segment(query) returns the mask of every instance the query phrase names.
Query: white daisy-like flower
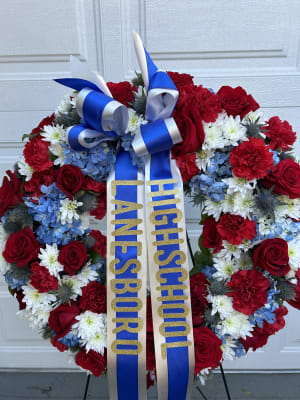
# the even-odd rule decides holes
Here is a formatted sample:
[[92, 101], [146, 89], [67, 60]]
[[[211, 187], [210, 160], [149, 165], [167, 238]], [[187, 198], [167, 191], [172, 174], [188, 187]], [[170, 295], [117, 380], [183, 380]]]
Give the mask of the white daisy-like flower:
[[254, 210], [255, 205], [254, 200], [254, 198], [252, 192], [247, 192], [246, 194], [242, 194], [238, 192], [234, 194], [234, 200], [233, 198], [234, 203], [233, 208], [233, 212], [234, 214], [242, 216], [244, 218], [250, 217], [251, 214]]
[[241, 338], [246, 338], [246, 336], [252, 336], [251, 331], [253, 330], [253, 326], [250, 323], [247, 315], [236, 311], [233, 311], [227, 318], [222, 321], [219, 327], [221, 335], [229, 335], [236, 339]]
[[300, 267], [300, 239], [298, 238], [296, 238], [291, 241], [288, 242], [288, 246], [289, 262], [290, 267], [296, 272]]
[[210, 216], [212, 216], [217, 220], [219, 219], [222, 212], [221, 201], [219, 202], [212, 201], [210, 198], [206, 198], [204, 202], [204, 213]]
[[229, 145], [237, 146], [239, 141], [244, 140], [248, 139], [247, 138], [246, 134], [247, 130], [242, 124], [241, 126], [240, 116], [236, 116], [235, 119], [233, 116], [229, 116], [225, 120], [223, 124], [223, 135], [227, 142], [226, 144]]
[[129, 119], [128, 126], [126, 130], [126, 133], [131, 132], [133, 135], [140, 126], [141, 125], [146, 122], [142, 116], [137, 113], [136, 112], [134, 109], [130, 108], [128, 109]]
[[214, 151], [212, 150], [204, 150], [202, 149], [196, 153], [196, 164], [200, 170], [204, 171], [209, 167], [211, 163], [211, 159], [213, 156], [214, 155]]
[[221, 281], [230, 279], [233, 273], [237, 272], [239, 268], [235, 260], [236, 259], [227, 260], [222, 258], [216, 257], [214, 257], [214, 266], [217, 270], [213, 275], [214, 278]]
[[246, 123], [245, 124], [248, 122], [261, 124], [265, 124], [266, 120], [261, 109], [257, 109], [256, 111], [251, 111], [245, 115], [242, 121], [242, 123]]
[[71, 111], [71, 110], [73, 106], [72, 101], [69, 95], [65, 95], [57, 107], [57, 108], [55, 111], [55, 113], [56, 115], [61, 114], [65, 114]]
[[107, 346], [107, 325], [106, 314], [100, 314], [102, 318], [102, 324], [99, 328], [95, 335], [90, 338], [87, 340], [81, 340], [81, 344], [85, 346], [87, 351], [92, 350], [93, 350], [103, 355], [104, 351]]
[[223, 258], [227, 260], [229, 260], [232, 258], [230, 257], [239, 258], [242, 251], [242, 250], [238, 245], [234, 245], [225, 240], [223, 240], [222, 244], [223, 248], [217, 253], [214, 255], [219, 258]]
[[52, 294], [47, 293], [39, 293], [39, 291], [30, 285], [26, 285], [28, 286], [23, 286], [23, 291], [24, 295], [23, 302], [26, 303], [26, 309], [31, 309], [33, 313], [35, 313], [39, 311], [43, 311], [47, 312], [52, 310], [51, 303], [55, 302], [56, 300], [56, 296]]
[[232, 298], [225, 295], [218, 295], [214, 296], [212, 295], [208, 295], [207, 298], [208, 302], [212, 304], [212, 315], [219, 313], [221, 319], [225, 319], [229, 317], [234, 311], [232, 304]]
[[85, 286], [82, 282], [82, 281], [78, 279], [78, 275], [72, 276], [64, 275], [61, 280], [62, 285], [66, 285], [71, 288], [72, 292], [72, 294], [70, 298], [73, 300], [76, 300], [78, 296], [81, 296], [82, 294], [82, 287]]
[[46, 248], [45, 249], [41, 248], [38, 257], [40, 260], [40, 265], [41, 265], [47, 268], [50, 274], [56, 277], [59, 277], [59, 272], [63, 271], [64, 267], [63, 266], [58, 260], [59, 251], [57, 247], [57, 244], [51, 244], [53, 245], [46, 244]]
[[90, 265], [91, 264], [86, 264], [76, 276], [77, 280], [79, 280], [81, 283], [82, 287], [88, 285], [88, 283], [94, 281], [98, 278], [98, 274], [97, 271], [93, 270]]
[[236, 346], [236, 342], [232, 338], [228, 337], [225, 338], [225, 343], [222, 344], [221, 347], [223, 354], [223, 359], [226, 360], [234, 360], [235, 358], [235, 354], [234, 349]]
[[270, 234], [270, 233], [274, 231], [274, 222], [272, 218], [270, 217], [264, 216], [262, 216], [258, 218], [258, 226], [259, 234], [266, 236]]
[[44, 140], [50, 142], [50, 144], [58, 144], [65, 141], [66, 132], [62, 125], [53, 125], [55, 126], [49, 125], [47, 125], [43, 127], [43, 132], [41, 132], [41, 136], [43, 136]]
[[17, 315], [21, 318], [28, 321], [31, 328], [37, 332], [40, 333], [41, 329], [42, 329], [47, 326], [51, 310], [37, 310], [36, 312], [32, 312], [32, 310], [25, 309], [20, 311], [19, 312], [18, 310]]
[[5, 249], [6, 241], [2, 240], [0, 240], [0, 274], [4, 275], [9, 269], [10, 265], [5, 259], [3, 256], [3, 252]]
[[74, 324], [74, 328], [78, 328], [78, 333], [80, 337], [83, 341], [88, 341], [96, 336], [95, 335], [105, 329], [106, 329], [106, 314], [99, 314], [89, 311], [85, 311], [85, 312], [76, 317], [79, 323]]
[[238, 267], [238, 269], [245, 270], [252, 269], [253, 267], [253, 263], [251, 258], [248, 252], [242, 252], [239, 258], [237, 259], [235, 259], [237, 263]]
[[223, 178], [223, 182], [227, 184], [227, 192], [228, 194], [239, 193], [243, 195], [247, 194], [248, 192], [252, 192], [255, 188], [257, 181], [256, 179], [249, 181], [245, 178], [232, 177], [224, 179]]
[[61, 145], [60, 143], [54, 143], [49, 146], [49, 151], [55, 156], [56, 156], [55, 160], [53, 161], [54, 165], [63, 166], [64, 164], [64, 149]]
[[299, 198], [293, 199], [291, 199], [287, 196], [279, 196], [278, 199], [280, 201], [281, 205], [276, 206], [275, 210], [275, 214], [276, 220], [279, 219], [286, 218], [284, 217], [288, 216], [297, 220], [300, 219], [300, 200]]
[[219, 122], [215, 122], [213, 123], [203, 123], [204, 133], [205, 131], [205, 137], [204, 142], [202, 146], [203, 150], [209, 150], [213, 149], [224, 148], [226, 144], [226, 142], [223, 136], [222, 131], [222, 124]]
[[61, 206], [59, 212], [59, 218], [61, 222], [63, 225], [67, 223], [71, 224], [74, 221], [72, 220], [76, 220], [80, 219], [80, 216], [77, 211], [78, 207], [82, 206], [84, 204], [81, 202], [79, 202], [75, 200], [71, 200], [67, 198], [60, 201]]
[[80, 228], [83, 232], [84, 231], [90, 227], [90, 214], [89, 212], [85, 212], [81, 214], [80, 215], [81, 224]]
[[7, 240], [10, 235], [4, 230], [3, 226], [4, 225], [0, 223], [0, 240], [5, 240], [3, 241]]
[[235, 194], [230, 194], [226, 193], [225, 195], [225, 199], [221, 201], [220, 202], [221, 212], [226, 213], [234, 213], [234, 208]]
[[31, 179], [34, 172], [34, 169], [27, 163], [26, 163], [24, 155], [23, 157], [22, 155], [19, 161], [18, 160], [18, 165], [19, 173], [27, 178], [24, 179], [26, 180], [24, 181], [28, 181]]

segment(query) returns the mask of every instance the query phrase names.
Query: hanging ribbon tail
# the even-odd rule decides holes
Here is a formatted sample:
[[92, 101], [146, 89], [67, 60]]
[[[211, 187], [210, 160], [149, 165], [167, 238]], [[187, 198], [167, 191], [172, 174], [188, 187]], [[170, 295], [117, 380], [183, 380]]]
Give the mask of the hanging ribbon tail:
[[63, 78], [59, 79], [54, 79], [54, 81], [65, 86], [75, 90], [79, 92], [80, 91], [85, 88], [89, 88], [96, 91], [99, 91], [99, 89], [96, 85], [89, 81], [83, 79], [73, 78]]

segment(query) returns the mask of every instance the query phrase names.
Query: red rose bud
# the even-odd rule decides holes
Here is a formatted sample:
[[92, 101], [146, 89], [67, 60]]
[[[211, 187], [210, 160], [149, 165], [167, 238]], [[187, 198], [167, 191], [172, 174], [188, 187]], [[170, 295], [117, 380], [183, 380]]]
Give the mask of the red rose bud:
[[252, 270], [242, 270], [237, 272], [232, 275], [231, 280], [226, 284], [231, 290], [226, 295], [233, 298], [233, 308], [238, 311], [247, 315], [251, 315], [258, 309], [264, 306], [267, 302], [267, 292], [270, 286], [269, 280], [260, 272], [254, 269]]
[[106, 312], [106, 286], [95, 281], [88, 284], [88, 285], [82, 288], [82, 296], [79, 301], [79, 307], [83, 312], [88, 310], [98, 314]]
[[181, 174], [183, 182], [184, 182], [191, 179], [191, 178], [199, 173], [199, 169], [196, 164], [195, 162], [196, 158], [196, 154], [194, 153], [192, 154], [188, 154], [176, 157], [176, 162]]
[[57, 290], [59, 285], [58, 279], [49, 273], [49, 271], [46, 267], [39, 265], [38, 261], [33, 263], [31, 265], [31, 271], [32, 273], [30, 277], [30, 284], [35, 288], [41, 293], [49, 292], [51, 290]]
[[112, 97], [116, 100], [128, 107], [129, 107], [130, 103], [134, 101], [134, 93], [132, 92], [137, 92], [137, 88], [136, 87], [132, 85], [127, 81], [117, 83], [109, 82], [108, 81], [107, 85], [112, 94]]
[[18, 179], [15, 171], [13, 172], [8, 170], [6, 173], [9, 176], [4, 176], [2, 185], [0, 189], [0, 217], [2, 217], [8, 208], [16, 205], [22, 201], [21, 186], [22, 181]]
[[281, 276], [285, 275], [289, 272], [290, 268], [289, 264], [288, 245], [286, 241], [280, 238], [273, 239], [268, 239], [264, 240], [261, 244], [256, 247], [253, 252], [253, 262], [254, 266], [261, 268], [268, 271], [273, 275], [277, 276]]
[[296, 140], [296, 132], [292, 131], [292, 126], [286, 121], [281, 121], [278, 116], [274, 116], [267, 121], [267, 125], [263, 127], [263, 133], [271, 140], [269, 145], [272, 150], [275, 150], [279, 148], [283, 151], [289, 150]]
[[273, 165], [273, 153], [269, 151], [263, 140], [259, 138], [249, 138], [249, 140], [243, 142], [236, 147], [233, 148], [230, 154], [230, 159], [229, 157], [230, 164], [233, 168], [233, 174], [237, 177], [241, 178], [245, 178], [249, 180], [257, 179], [261, 179], [266, 176], [268, 171]]
[[107, 248], [107, 240], [106, 236], [101, 233], [100, 231], [96, 230], [92, 230], [90, 234], [95, 240], [95, 244], [93, 248], [93, 250], [97, 252], [99, 254], [104, 258], [106, 258]]
[[220, 218], [217, 224], [217, 230], [221, 237], [223, 239], [234, 245], [238, 245], [242, 243], [244, 239], [251, 240], [255, 237], [256, 233], [256, 226], [255, 222], [248, 219], [249, 218], [244, 218], [238, 215], [228, 214], [223, 214]]
[[40, 190], [42, 185], [49, 186], [55, 181], [56, 174], [56, 170], [51, 168], [51, 169], [46, 170], [41, 172], [34, 172], [31, 179], [29, 181], [25, 181], [24, 183], [24, 187], [25, 191], [31, 193], [32, 198], [33, 197], [40, 197], [42, 194], [41, 190]]
[[212, 253], [217, 253], [222, 247], [222, 238], [219, 233], [217, 229], [217, 224], [214, 218], [212, 217], [207, 217], [204, 222], [203, 226], [202, 239], [202, 244], [204, 247], [214, 249]]
[[259, 104], [254, 100], [252, 96], [247, 94], [247, 93], [243, 88], [239, 86], [240, 87], [233, 88], [229, 86], [222, 86], [217, 93], [217, 95], [220, 101], [222, 106], [228, 115], [232, 115], [234, 117], [238, 115], [242, 118], [251, 111], [255, 111], [259, 108]]
[[208, 294], [207, 288], [208, 282], [204, 274], [203, 273], [199, 273], [192, 276], [190, 280], [191, 303], [192, 307], [192, 313], [193, 325], [196, 326], [203, 324], [204, 320], [204, 313], [207, 308], [208, 304], [206, 297]]
[[95, 376], [99, 377], [104, 371], [106, 367], [107, 362], [106, 361], [106, 355], [103, 356], [99, 353], [92, 350], [91, 349], [88, 353], [84, 350], [80, 350], [76, 355], [75, 360], [76, 364], [85, 369], [89, 370]]
[[15, 263], [19, 267], [23, 267], [27, 265], [31, 261], [36, 259], [38, 255], [41, 246], [35, 237], [33, 232], [29, 227], [25, 227], [25, 228], [17, 232], [10, 235], [6, 243], [5, 249], [3, 253], [3, 256], [7, 262], [11, 263]]
[[56, 339], [64, 337], [70, 330], [73, 324], [77, 322], [76, 318], [80, 313], [80, 309], [76, 303], [72, 299], [70, 303], [66, 303], [61, 305], [52, 311], [50, 312], [50, 316], [48, 322], [50, 328], [54, 331], [56, 335]]
[[272, 188], [273, 192], [278, 194], [285, 195], [289, 196], [289, 198], [294, 199], [300, 197], [300, 165], [291, 159], [286, 159], [281, 161], [270, 170], [268, 174], [262, 182], [267, 188]]
[[81, 242], [77, 241], [71, 241], [70, 243], [62, 247], [59, 253], [58, 260], [64, 267], [64, 271], [70, 275], [74, 275], [87, 261], [87, 252], [85, 246]]
[[221, 349], [222, 342], [209, 328], [205, 327], [194, 327], [194, 334], [195, 356], [195, 376], [202, 370], [208, 368], [217, 368], [220, 364], [222, 357], [223, 353]]
[[64, 165], [58, 170], [56, 180], [56, 184], [58, 188], [69, 196], [74, 194], [81, 189], [84, 182], [84, 176], [80, 169], [76, 166], [70, 165]]
[[36, 136], [26, 143], [24, 150], [25, 161], [36, 171], [40, 172], [45, 170], [53, 166], [53, 164], [50, 158], [49, 152], [48, 148], [50, 143], [46, 141], [42, 140], [42, 137]]

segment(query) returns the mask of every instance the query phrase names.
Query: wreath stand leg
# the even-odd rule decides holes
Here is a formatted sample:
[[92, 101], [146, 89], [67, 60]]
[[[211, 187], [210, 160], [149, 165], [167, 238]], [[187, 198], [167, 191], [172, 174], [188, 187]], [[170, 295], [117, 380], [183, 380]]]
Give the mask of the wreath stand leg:
[[88, 391], [89, 388], [91, 375], [89, 374], [87, 377], [85, 388], [84, 397], [83, 395], [83, 400], [86, 400], [87, 399]]
[[[221, 362], [220, 366], [221, 374], [227, 397], [228, 400], [231, 400], [229, 389], [224, 371], [222, 364]], [[195, 262], [193, 253], [190, 241], [188, 234], [188, 232], [186, 232], [187, 243], [193, 266], [194, 268], [195, 266]], [[198, 386], [196, 384], [196, 387], [199, 392], [204, 400], [208, 400], [207, 398]]]

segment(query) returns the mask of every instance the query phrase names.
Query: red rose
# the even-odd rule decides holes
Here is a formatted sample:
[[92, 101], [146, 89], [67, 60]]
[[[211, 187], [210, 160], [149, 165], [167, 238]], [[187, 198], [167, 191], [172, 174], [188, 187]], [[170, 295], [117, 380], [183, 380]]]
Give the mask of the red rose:
[[89, 176], [85, 176], [85, 180], [83, 185], [82, 188], [87, 191], [92, 191], [98, 193], [105, 193], [106, 195], [106, 183], [104, 182], [98, 182]]
[[200, 135], [198, 135], [197, 125], [193, 121], [190, 116], [182, 112], [175, 112], [174, 117], [176, 123], [181, 134], [183, 140], [179, 143], [174, 146], [172, 150], [173, 155], [177, 156], [184, 155], [188, 153], [192, 153], [201, 148], [201, 146], [204, 140], [204, 134], [202, 122], [200, 128]]
[[42, 140], [41, 136], [36, 136], [26, 143], [24, 150], [24, 154], [26, 162], [36, 171], [40, 172], [52, 167], [53, 163], [50, 159], [49, 152], [48, 148], [50, 143], [46, 141]]
[[214, 248], [213, 253], [215, 253], [219, 251], [222, 247], [222, 238], [219, 233], [217, 229], [217, 224], [214, 218], [212, 217], [207, 217], [204, 222], [202, 236], [202, 245], [207, 248]]
[[60, 341], [55, 338], [51, 338], [51, 340], [50, 340], [52, 345], [57, 348], [60, 352], [64, 352], [65, 351], [68, 349], [68, 346], [65, 345]]
[[30, 277], [30, 284], [35, 288], [41, 293], [49, 292], [51, 290], [57, 290], [59, 285], [58, 279], [49, 273], [49, 271], [46, 267], [39, 265], [38, 261], [33, 263], [31, 265], [31, 271], [32, 273]]
[[204, 369], [209, 368], [213, 369], [219, 366], [223, 355], [221, 348], [222, 342], [209, 328], [205, 327], [195, 327], [194, 330], [195, 359], [195, 375], [197, 375], [200, 371]]
[[269, 337], [270, 335], [262, 328], [257, 327], [256, 325], [253, 331], [251, 331], [252, 337], [246, 336], [246, 340], [241, 338], [239, 340], [242, 344], [245, 349], [246, 354], [251, 347], [255, 352], [258, 348], [260, 348], [266, 345]]
[[64, 271], [70, 275], [74, 275], [87, 261], [87, 254], [85, 246], [81, 242], [77, 241], [71, 241], [70, 243], [62, 247], [59, 253], [58, 260], [64, 267]]
[[207, 308], [208, 303], [206, 299], [207, 293], [208, 295], [207, 289], [208, 281], [203, 273], [197, 273], [191, 277], [190, 282], [191, 302], [192, 308], [192, 312], [193, 326], [201, 325], [204, 321], [204, 314]]
[[251, 111], [255, 111], [259, 108], [259, 104], [254, 100], [252, 96], [247, 94], [247, 93], [243, 88], [239, 86], [240, 87], [233, 88], [229, 86], [222, 86], [217, 93], [217, 95], [224, 109], [228, 115], [232, 115], [234, 117], [240, 115], [241, 119], [248, 113]]
[[134, 93], [132, 92], [137, 92], [137, 88], [127, 81], [117, 83], [109, 82], [106, 84], [111, 92], [113, 98], [128, 107], [130, 103], [134, 101]]
[[90, 234], [95, 240], [96, 241], [94, 247], [92, 249], [103, 257], [106, 258], [107, 248], [107, 240], [106, 236], [101, 233], [100, 231], [96, 230], [92, 230]]
[[280, 238], [273, 239], [266, 239], [254, 249], [253, 254], [253, 260], [254, 266], [259, 267], [268, 271], [273, 275], [277, 276], [281, 276], [285, 275], [289, 272], [290, 268], [289, 264], [288, 245], [286, 241]]
[[80, 313], [80, 309], [75, 301], [71, 300], [70, 303], [66, 303], [62, 304], [58, 307], [50, 312], [50, 316], [48, 322], [50, 328], [54, 331], [56, 335], [56, 339], [64, 337], [70, 330], [73, 324], [77, 322], [76, 318]]
[[22, 181], [18, 179], [16, 173], [8, 170], [6, 174], [10, 177], [4, 176], [2, 185], [0, 189], [0, 217], [2, 217], [5, 212], [8, 208], [16, 205], [22, 201], [21, 186]]
[[82, 296], [79, 301], [79, 307], [83, 312], [88, 310], [98, 314], [106, 312], [106, 289], [105, 285], [103, 285], [95, 281], [93, 281], [86, 286], [82, 288]]
[[68, 195], [72, 195], [77, 192], [81, 189], [84, 181], [84, 176], [80, 169], [76, 166], [70, 165], [64, 165], [58, 170], [56, 180], [56, 184], [57, 186], [60, 190]]
[[193, 85], [193, 76], [190, 75], [185, 73], [171, 72], [173, 71], [167, 71], [167, 73], [170, 77], [177, 88], [178, 89], [179, 89], [184, 86], [189, 85]]
[[36, 239], [33, 232], [29, 227], [25, 227], [25, 228], [17, 232], [10, 235], [6, 243], [5, 249], [3, 253], [3, 256], [7, 262], [11, 263], [15, 263], [19, 267], [23, 267], [33, 260], [37, 258], [41, 246]]
[[279, 331], [279, 330], [283, 329], [285, 325], [285, 321], [283, 317], [288, 314], [288, 310], [285, 306], [281, 306], [275, 310], [276, 320], [273, 324], [264, 321], [263, 329], [270, 335], [272, 335]]
[[289, 150], [291, 145], [292, 146], [296, 140], [296, 132], [292, 131], [292, 126], [286, 121], [281, 121], [279, 117], [275, 116], [267, 120], [267, 125], [263, 127], [263, 133], [271, 140], [269, 145], [272, 150], [275, 150], [279, 148], [283, 151]]
[[16, 298], [19, 304], [19, 310], [23, 310], [26, 309], [26, 304], [27, 303], [23, 302], [24, 296], [24, 294], [22, 290], [18, 290], [16, 291], [15, 292]]
[[243, 178], [247, 178], [248, 180], [252, 180], [256, 178], [260, 179], [266, 176], [268, 171], [273, 165], [273, 153], [269, 151], [268, 147], [264, 143], [263, 139], [257, 138], [249, 138], [249, 140], [243, 142], [236, 147], [232, 149], [229, 160], [231, 165], [233, 168], [233, 173], [236, 177]]
[[55, 181], [56, 174], [56, 170], [51, 168], [51, 169], [46, 170], [41, 172], [34, 172], [31, 179], [28, 181], [24, 183], [24, 187], [25, 191], [31, 193], [32, 198], [33, 197], [40, 197], [42, 194], [41, 190], [40, 190], [42, 185], [49, 186]]
[[186, 154], [181, 156], [177, 156], [176, 158], [176, 162], [181, 174], [183, 182], [189, 180], [194, 176], [198, 174], [199, 170], [195, 162], [196, 158], [196, 154], [194, 153], [192, 154]]
[[92, 350], [91, 349], [88, 353], [84, 350], [80, 350], [76, 355], [75, 360], [76, 364], [83, 368], [84, 369], [89, 370], [94, 376], [99, 377], [104, 371], [106, 367], [107, 362], [106, 361], [106, 357], [101, 355], [101, 354]]
[[255, 222], [237, 215], [229, 214], [223, 214], [220, 218], [217, 224], [217, 230], [221, 237], [223, 239], [234, 245], [238, 245], [242, 243], [244, 239], [250, 240], [254, 238], [256, 233], [256, 226]]
[[51, 125], [53, 125], [55, 121], [55, 113], [50, 114], [52, 115], [46, 117], [41, 121], [37, 127], [32, 130], [31, 134], [35, 134], [39, 133], [43, 131], [44, 126]]
[[274, 166], [273, 167], [263, 181], [264, 186], [268, 188], [273, 188], [273, 192], [278, 194], [285, 195], [289, 196], [291, 199], [300, 198], [300, 166], [296, 162], [291, 159], [284, 159]]
[[260, 272], [254, 269], [252, 270], [241, 270], [233, 274], [230, 281], [226, 284], [231, 290], [226, 295], [233, 298], [233, 308], [238, 311], [247, 315], [251, 315], [258, 309], [262, 307], [266, 304], [267, 300], [267, 291], [270, 286], [269, 280]]

